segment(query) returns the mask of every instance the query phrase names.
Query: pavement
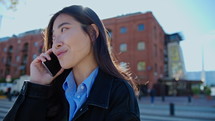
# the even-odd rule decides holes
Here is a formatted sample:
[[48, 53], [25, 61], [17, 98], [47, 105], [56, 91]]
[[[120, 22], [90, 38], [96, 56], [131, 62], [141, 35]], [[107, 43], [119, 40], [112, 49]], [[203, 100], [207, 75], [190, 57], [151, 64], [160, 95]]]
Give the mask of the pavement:
[[[215, 98], [213, 97], [209, 99], [208, 99], [205, 97], [191, 98], [191, 102], [188, 101], [188, 97], [165, 97], [165, 101], [163, 102], [161, 97], [155, 97], [155, 99], [154, 103], [151, 103], [150, 101], [150, 97], [143, 97], [139, 100], [138, 101], [140, 109], [141, 119], [143, 121], [149, 120], [150, 121], [215, 121]], [[174, 104], [174, 111], [171, 111], [170, 108], [170, 103]], [[174, 112], [174, 115], [172, 115], [172, 112]]]
[[[208, 100], [208, 97], [203, 96], [195, 97], [191, 97], [191, 102], [188, 101], [188, 97], [184, 96], [178, 97], [180, 96], [166, 96], [165, 99], [165, 101], [163, 102], [161, 97], [155, 97], [154, 102], [154, 104], [164, 105], [168, 104], [173, 103], [176, 105], [185, 106], [193, 106], [214, 107], [215, 109], [215, 97], [210, 97]], [[137, 101], [142, 104], [151, 104], [150, 97], [148, 96], [144, 97]]]
[[[141, 121], [215, 121], [215, 99], [214, 97], [209, 100], [207, 98], [203, 97], [195, 98], [191, 98], [191, 102], [188, 102], [188, 98], [186, 97], [165, 97], [165, 101], [163, 102], [161, 97], [155, 97], [155, 100], [153, 104], [150, 101], [150, 97], [142, 97], [138, 102], [139, 104]], [[0, 121], [2, 121], [3, 118], [12, 106], [16, 98], [15, 99], [14, 97], [12, 101], [8, 101], [6, 98], [2, 97], [0, 99]], [[174, 115], [171, 115], [170, 110], [170, 103], [174, 103]]]

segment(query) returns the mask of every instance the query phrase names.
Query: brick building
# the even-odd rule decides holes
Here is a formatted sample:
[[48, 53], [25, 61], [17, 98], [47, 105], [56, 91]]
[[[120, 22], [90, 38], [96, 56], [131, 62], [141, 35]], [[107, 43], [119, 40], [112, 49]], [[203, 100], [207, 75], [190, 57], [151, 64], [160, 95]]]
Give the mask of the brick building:
[[138, 84], [144, 84], [148, 83], [150, 89], [153, 84], [157, 82], [158, 79], [163, 77], [164, 73], [164, 44], [165, 34], [162, 28], [155, 18], [151, 12], [146, 13], [137, 13], [120, 16], [103, 20], [106, 27], [110, 33], [112, 47], [118, 58], [121, 65], [124, 66], [129, 66], [132, 72], [134, 77], [137, 77]]
[[4, 80], [7, 75], [9, 75], [13, 78], [18, 78], [22, 75], [26, 75], [25, 74], [29, 75], [30, 73], [30, 69], [29, 69], [31, 61], [42, 51], [43, 40], [41, 32], [43, 30], [32, 30], [34, 31], [29, 31], [18, 35], [18, 36], [13, 35], [12, 37], [8, 38], [1, 38], [0, 41], [0, 76], [1, 80]]
[[[113, 51], [115, 52], [119, 61], [122, 66], [129, 66], [132, 72], [134, 77], [137, 77], [137, 82], [140, 84], [149, 84], [150, 88], [156, 81], [164, 76], [164, 48], [165, 34], [162, 28], [155, 18], [151, 12], [146, 13], [137, 13], [120, 16], [103, 20], [103, 21], [111, 36], [111, 43]], [[0, 66], [0, 78], [4, 79], [9, 73], [13, 78], [17, 78], [21, 75], [25, 74], [29, 74], [29, 69], [30, 63], [42, 50], [43, 40], [41, 32], [43, 30], [34, 30], [9, 38], [0, 38], [0, 57], [1, 61]]]

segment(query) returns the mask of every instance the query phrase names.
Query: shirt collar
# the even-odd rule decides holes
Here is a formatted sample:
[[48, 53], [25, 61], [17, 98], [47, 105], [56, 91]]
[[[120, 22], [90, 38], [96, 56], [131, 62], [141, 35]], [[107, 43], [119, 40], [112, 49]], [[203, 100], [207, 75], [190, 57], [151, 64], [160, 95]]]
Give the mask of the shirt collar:
[[[91, 89], [96, 77], [98, 73], [98, 69], [99, 71], [98, 67], [94, 69], [91, 73], [80, 85], [85, 85], [87, 90], [87, 97], [89, 96], [90, 92]], [[63, 89], [66, 90], [69, 88], [76, 91], [77, 86], [76, 85], [74, 78], [74, 76], [72, 70], [67, 77], [64, 83], [63, 84]]]
[[[98, 71], [98, 73], [95, 79], [95, 81], [90, 92], [90, 94], [86, 103], [85, 104], [98, 106], [99, 107], [103, 108], [108, 109], [109, 102], [110, 98], [110, 96], [112, 85], [114, 79], [113, 76], [111, 76], [103, 71], [99, 68]], [[54, 81], [55, 82], [58, 84], [58, 83], [62, 82], [61, 84], [61, 86], [63, 82], [61, 81], [59, 81], [62, 79], [66, 81], [67, 80], [65, 80], [69, 73], [71, 73], [71, 69], [66, 69], [63, 74]], [[57, 79], [61, 79], [60, 80], [58, 80]]]
[[71, 71], [67, 77], [64, 83], [63, 84], [63, 89], [66, 90], [69, 88], [75, 90], [76, 90], [76, 84], [74, 80], [73, 72]]

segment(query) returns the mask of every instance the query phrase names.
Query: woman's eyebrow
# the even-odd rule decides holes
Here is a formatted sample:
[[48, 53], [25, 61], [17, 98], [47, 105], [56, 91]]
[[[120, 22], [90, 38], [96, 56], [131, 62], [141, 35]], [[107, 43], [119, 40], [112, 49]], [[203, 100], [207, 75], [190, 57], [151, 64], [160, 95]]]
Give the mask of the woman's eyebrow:
[[65, 23], [60, 23], [62, 24], [58, 25], [58, 28], [62, 27], [64, 25], [70, 24], [69, 25], [71, 24], [67, 22], [63, 22]]

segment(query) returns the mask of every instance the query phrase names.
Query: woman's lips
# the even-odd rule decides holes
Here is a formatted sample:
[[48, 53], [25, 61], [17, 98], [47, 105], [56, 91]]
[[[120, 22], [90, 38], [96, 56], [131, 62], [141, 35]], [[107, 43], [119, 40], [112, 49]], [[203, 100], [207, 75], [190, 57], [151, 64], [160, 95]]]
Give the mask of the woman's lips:
[[56, 53], [56, 54], [58, 58], [62, 57], [67, 51], [60, 51]]

